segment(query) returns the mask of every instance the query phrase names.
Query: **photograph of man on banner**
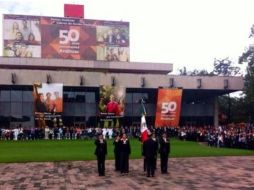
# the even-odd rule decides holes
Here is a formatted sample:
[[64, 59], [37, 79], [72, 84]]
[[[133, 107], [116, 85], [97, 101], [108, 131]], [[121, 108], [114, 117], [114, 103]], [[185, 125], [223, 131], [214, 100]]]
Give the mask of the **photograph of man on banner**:
[[101, 86], [100, 89], [100, 98], [99, 105], [100, 127], [104, 128], [105, 127], [111, 127], [111, 128], [120, 126], [121, 119], [124, 115], [125, 104], [125, 88], [121, 87], [105, 86]]

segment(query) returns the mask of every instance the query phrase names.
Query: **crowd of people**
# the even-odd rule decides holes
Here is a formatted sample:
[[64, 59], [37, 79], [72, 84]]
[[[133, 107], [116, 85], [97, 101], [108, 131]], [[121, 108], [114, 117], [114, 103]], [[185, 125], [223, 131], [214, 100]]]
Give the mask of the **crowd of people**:
[[179, 139], [184, 140], [197, 141], [202, 142], [206, 142], [209, 146], [218, 147], [237, 148], [246, 149], [250, 149], [254, 150], [254, 127], [253, 123], [248, 125], [236, 125], [220, 126], [216, 127], [212, 126], [200, 126], [202, 127], [194, 126], [185, 126], [181, 127], [178, 129], [178, 133]]
[[99, 128], [79, 126], [67, 126], [55, 127], [51, 128], [47, 126], [45, 128], [33, 127], [26, 127], [16, 126], [18, 127], [8, 128], [0, 127], [0, 140], [39, 140], [43, 139], [48, 140], [65, 140], [88, 139], [94, 139], [98, 133], [102, 133], [104, 139], [108, 138], [111, 139], [115, 137], [117, 133], [126, 133], [130, 137], [138, 138], [140, 135], [140, 131], [139, 127], [132, 127], [110, 128]]
[[[194, 141], [207, 143], [208, 146], [217, 147], [237, 148], [246, 149], [250, 149], [254, 150], [254, 125], [238, 126], [220, 126], [216, 127], [212, 126], [193, 126], [181, 126], [177, 128], [155, 128], [151, 126], [148, 127], [150, 131], [154, 131], [154, 133], [158, 136], [164, 132], [168, 135], [166, 136], [178, 138], [181, 140]], [[62, 140], [91, 139], [95, 139], [97, 134], [101, 133], [104, 139], [112, 139], [116, 137], [120, 133], [125, 133], [128, 137], [133, 138], [140, 138], [141, 135], [139, 126], [127, 126], [119, 128], [99, 128], [79, 126], [67, 126], [55, 127], [51, 128], [47, 126], [45, 128], [29, 127], [23, 127], [18, 126], [13, 128], [0, 128], [0, 140], [37, 140], [41, 139], [52, 140]]]

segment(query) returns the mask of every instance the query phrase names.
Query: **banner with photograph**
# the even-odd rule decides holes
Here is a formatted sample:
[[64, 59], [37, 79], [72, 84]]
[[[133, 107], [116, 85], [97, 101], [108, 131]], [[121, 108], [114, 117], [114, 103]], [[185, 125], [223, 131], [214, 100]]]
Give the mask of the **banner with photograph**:
[[158, 89], [158, 95], [156, 112], [155, 125], [157, 127], [163, 127], [167, 126], [172, 127], [178, 127], [180, 117], [181, 105], [182, 93], [182, 89]]
[[[101, 127], [114, 127], [119, 126], [120, 118], [124, 116], [125, 106], [125, 99], [126, 91], [124, 87], [106, 86], [105, 84], [104, 86], [100, 86], [100, 94], [99, 109], [100, 123]], [[104, 124], [106, 120], [107, 124]]]
[[34, 108], [35, 114], [40, 113], [53, 114], [57, 113], [58, 114], [63, 112], [63, 84], [56, 83], [50, 84], [45, 83], [41, 83], [39, 84], [34, 84], [33, 86], [34, 104]]
[[78, 18], [43, 17], [37, 16], [13, 15], [4, 15], [3, 26], [3, 36], [4, 40], [3, 55], [9, 57], [30, 57], [53, 58], [67, 59], [88, 60], [119, 61], [128, 62], [130, 57], [129, 52], [129, 22], [124, 22], [112, 21], [94, 20]]
[[41, 42], [40, 21], [40, 17], [32, 16], [10, 15], [4, 15], [3, 26], [3, 37], [4, 41], [3, 50], [3, 56], [14, 57], [41, 57]]

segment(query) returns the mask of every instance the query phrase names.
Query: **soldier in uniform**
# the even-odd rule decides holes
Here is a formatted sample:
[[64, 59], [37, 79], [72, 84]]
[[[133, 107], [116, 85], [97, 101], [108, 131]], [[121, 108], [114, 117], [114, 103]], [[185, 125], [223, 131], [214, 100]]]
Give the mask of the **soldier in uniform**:
[[120, 136], [118, 133], [113, 143], [114, 147], [115, 163], [115, 171], [120, 171]]
[[107, 154], [107, 144], [105, 139], [104, 141], [102, 134], [99, 134], [97, 139], [95, 141], [96, 148], [95, 150], [95, 154], [97, 157], [98, 170], [99, 176], [105, 176], [105, 158]]
[[167, 135], [168, 134], [164, 133], [162, 134], [162, 138], [160, 142], [160, 150], [159, 148], [161, 163], [161, 172], [162, 174], [166, 174], [168, 173], [167, 169], [168, 171], [168, 159], [170, 151], [170, 142], [168, 138], [167, 139]]
[[120, 170], [121, 174], [125, 174], [129, 172], [129, 155], [131, 154], [131, 150], [130, 143], [128, 139], [126, 134], [124, 133], [121, 138], [119, 148], [120, 146]]
[[157, 153], [156, 146], [156, 142], [152, 139], [152, 135], [150, 133], [149, 135], [149, 139], [144, 142], [143, 147], [143, 155], [146, 160], [146, 165], [147, 177], [152, 177], [150, 176], [154, 177], [155, 169], [155, 160]]

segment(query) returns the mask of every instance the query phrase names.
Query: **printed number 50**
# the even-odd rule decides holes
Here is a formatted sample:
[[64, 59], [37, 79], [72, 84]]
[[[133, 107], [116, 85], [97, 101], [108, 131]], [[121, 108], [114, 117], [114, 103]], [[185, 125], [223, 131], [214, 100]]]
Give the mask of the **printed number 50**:
[[177, 106], [176, 102], [163, 102], [161, 108], [161, 113], [163, 114], [167, 114], [169, 112], [175, 111], [177, 107]]
[[75, 30], [76, 29], [72, 29], [70, 30], [59, 30], [59, 37], [60, 39], [59, 43], [62, 44], [66, 44], [70, 42], [71, 40], [71, 42], [75, 42], [79, 40], [79, 31]]

